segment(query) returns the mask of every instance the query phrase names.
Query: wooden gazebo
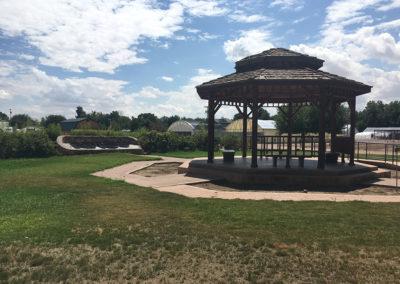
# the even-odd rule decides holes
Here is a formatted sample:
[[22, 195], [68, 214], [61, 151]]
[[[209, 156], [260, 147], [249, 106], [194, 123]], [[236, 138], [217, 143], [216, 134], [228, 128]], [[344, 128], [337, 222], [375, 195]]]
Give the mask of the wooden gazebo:
[[200, 98], [208, 100], [208, 163], [213, 163], [214, 157], [214, 128], [215, 114], [222, 105], [235, 106], [242, 115], [243, 119], [243, 157], [246, 157], [247, 141], [247, 118], [252, 115], [252, 139], [251, 145], [252, 153], [251, 168], [257, 168], [257, 130], [258, 110], [262, 107], [277, 107], [288, 106], [284, 113], [288, 120], [287, 159], [286, 167], [290, 167], [292, 135], [292, 120], [302, 106], [311, 104], [319, 108], [319, 133], [318, 162], [317, 166], [320, 170], [325, 168], [325, 154], [326, 150], [325, 133], [325, 125], [324, 121], [325, 115], [330, 114], [331, 120], [331, 149], [343, 148], [343, 143], [336, 138], [335, 130], [337, 109], [341, 103], [347, 102], [350, 108], [351, 122], [350, 138], [345, 141], [347, 152], [350, 156], [350, 166], [354, 165], [355, 108], [356, 102], [356, 96], [370, 92], [372, 87], [359, 82], [318, 70], [323, 66], [323, 60], [303, 54], [280, 48], [275, 48], [250, 56], [236, 62], [235, 73], [204, 83], [196, 87]]

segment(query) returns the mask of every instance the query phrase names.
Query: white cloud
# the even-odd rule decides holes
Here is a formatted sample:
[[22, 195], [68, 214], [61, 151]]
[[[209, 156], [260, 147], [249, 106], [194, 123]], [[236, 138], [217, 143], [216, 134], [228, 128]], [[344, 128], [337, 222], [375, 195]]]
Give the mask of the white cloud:
[[247, 23], [262, 22], [270, 20], [271, 19], [267, 17], [259, 14], [248, 15], [242, 11], [240, 10], [238, 10], [228, 15], [228, 18], [231, 20], [236, 22]]
[[5, 90], [0, 89], [0, 100], [10, 100], [11, 98], [11, 94]]
[[190, 14], [197, 17], [208, 16], [221, 16], [225, 14], [229, 11], [227, 8], [220, 7], [220, 3], [218, 1], [208, 0], [210, 1], [196, 0], [177, 0], [177, 2], [181, 4], [187, 11]]
[[175, 80], [171, 77], [165, 76], [162, 76], [161, 79], [168, 82], [172, 82]]
[[205, 116], [204, 112], [207, 102], [200, 99], [196, 91], [195, 86], [220, 76], [207, 69], [198, 69], [185, 85], [179, 87], [174, 91], [165, 92], [153, 86], [142, 87], [138, 92], [129, 93], [124, 90], [128, 82], [120, 80], [109, 80], [95, 77], [77, 78], [73, 77], [62, 79], [49, 75], [34, 67], [21, 64], [6, 74], [0, 75], [0, 100], [9, 100], [15, 114], [20, 113], [28, 113], [37, 119], [50, 114], [61, 114], [67, 117], [74, 117], [76, 106], [81, 105], [87, 112], [96, 111], [107, 113], [114, 110], [121, 111], [124, 115], [135, 116], [141, 113], [150, 112], [158, 116], [175, 114], [188, 117]]
[[225, 41], [223, 47], [224, 51], [226, 55], [226, 59], [230, 61], [236, 61], [250, 55], [261, 52], [268, 49], [272, 48], [274, 45], [270, 41], [270, 32], [264, 30], [258, 29], [253, 29], [255, 30], [241, 31], [240, 34], [241, 35], [238, 39]]
[[400, 0], [392, 0], [390, 3], [386, 4], [384, 4], [377, 9], [379, 11], [387, 11], [392, 9], [399, 8], [400, 6]]
[[20, 53], [19, 58], [26, 60], [32, 60], [36, 58], [32, 55], [26, 54], [21, 54]]
[[304, 1], [302, 0], [275, 0], [270, 4], [270, 8], [271, 7], [279, 6], [282, 10], [293, 10], [298, 11], [303, 9], [304, 5]]
[[78, 72], [85, 68], [91, 71], [97, 71], [111, 73], [119, 66], [146, 62], [146, 59], [138, 54], [137, 46], [145, 39], [156, 40], [160, 38], [171, 38], [176, 31], [180, 30], [184, 19], [184, 9], [182, 5], [176, 2], [163, 9], [159, 8], [155, 1], [146, 0], [126, 1], [112, 0], [104, 2], [100, 0], [84, 1], [58, 0], [21, 0], [16, 3], [7, 1], [0, 1], [0, 28], [4, 35], [9, 37], [22, 36], [32, 45], [38, 48], [43, 54], [39, 59], [42, 64], [59, 67]]
[[382, 100], [386, 102], [397, 99], [400, 92], [400, 71], [394, 70], [385, 70], [385, 64], [378, 68], [373, 68], [368, 64], [371, 60], [389, 64], [400, 64], [400, 43], [392, 33], [397, 30], [400, 25], [400, 20], [396, 20], [374, 24], [372, 16], [368, 14], [371, 8], [378, 9], [384, 3], [388, 1], [368, 0], [363, 1], [353, 0], [348, 0], [344, 1], [335, 1], [331, 6], [327, 8], [327, 14], [323, 28], [321, 32], [322, 40], [311, 45], [302, 44], [289, 47], [296, 51], [305, 53], [325, 60], [323, 70], [365, 83], [373, 86], [371, 93], [358, 97], [357, 108], [361, 109], [368, 100]]
[[293, 24], [297, 24], [302, 22], [306, 20], [307, 18], [308, 17], [303, 17], [298, 19], [297, 19], [293, 21]]

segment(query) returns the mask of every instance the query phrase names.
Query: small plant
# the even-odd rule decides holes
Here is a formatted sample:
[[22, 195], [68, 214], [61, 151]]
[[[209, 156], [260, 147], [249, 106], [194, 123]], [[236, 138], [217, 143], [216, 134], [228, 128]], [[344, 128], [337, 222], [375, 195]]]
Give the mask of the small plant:
[[222, 144], [224, 148], [225, 149], [236, 150], [236, 151], [240, 150], [241, 144], [240, 138], [237, 136], [230, 134], [228, 134], [222, 137]]

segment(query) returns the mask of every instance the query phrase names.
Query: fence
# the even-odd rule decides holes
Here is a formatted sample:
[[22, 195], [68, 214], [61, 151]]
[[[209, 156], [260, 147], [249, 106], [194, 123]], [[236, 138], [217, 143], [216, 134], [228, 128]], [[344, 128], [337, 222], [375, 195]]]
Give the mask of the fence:
[[[392, 143], [368, 142], [355, 142], [355, 157], [357, 160], [364, 159], [382, 161], [388, 163], [395, 164], [397, 152], [396, 149], [398, 149], [400, 144]], [[288, 148], [288, 136], [258, 136], [257, 143], [258, 152], [260, 157], [265, 157], [277, 155], [286, 155]], [[291, 156], [296, 157], [300, 156], [307, 157], [318, 157], [318, 136], [292, 136]], [[330, 140], [327, 138], [327, 150], [330, 149]], [[248, 136], [248, 146], [251, 146], [251, 136]]]
[[375, 160], [383, 161], [386, 163], [390, 163], [394, 164], [396, 161], [396, 157], [397, 153], [396, 150], [399, 146], [399, 144], [390, 143], [368, 142], [356, 142], [355, 149], [355, 155], [358, 160], [362, 159]]

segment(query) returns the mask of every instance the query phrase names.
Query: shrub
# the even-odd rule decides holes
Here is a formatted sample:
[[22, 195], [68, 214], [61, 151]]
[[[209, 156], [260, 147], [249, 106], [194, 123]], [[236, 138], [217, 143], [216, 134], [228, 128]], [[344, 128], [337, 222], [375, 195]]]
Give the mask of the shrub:
[[236, 151], [240, 150], [241, 145], [241, 141], [239, 137], [235, 135], [231, 134], [226, 134], [228, 135], [223, 136], [221, 140], [222, 146], [226, 149], [236, 150]]
[[48, 124], [50, 125], [46, 128], [46, 132], [48, 136], [52, 141], [56, 141], [57, 137], [61, 135], [61, 129], [60, 124], [51, 123], [53, 124]]
[[17, 134], [18, 140], [15, 156], [20, 158], [43, 157], [48, 157], [56, 154], [54, 143], [50, 140], [45, 131], [32, 131], [34, 132], [21, 133]]
[[0, 133], [0, 159], [15, 158], [20, 158], [43, 157], [48, 157], [56, 154], [54, 143], [50, 140], [45, 131], [32, 131], [34, 132], [20, 133]]
[[16, 147], [18, 142], [16, 135], [13, 133], [4, 132], [0, 131], [0, 159], [7, 159], [15, 156], [16, 151]]

